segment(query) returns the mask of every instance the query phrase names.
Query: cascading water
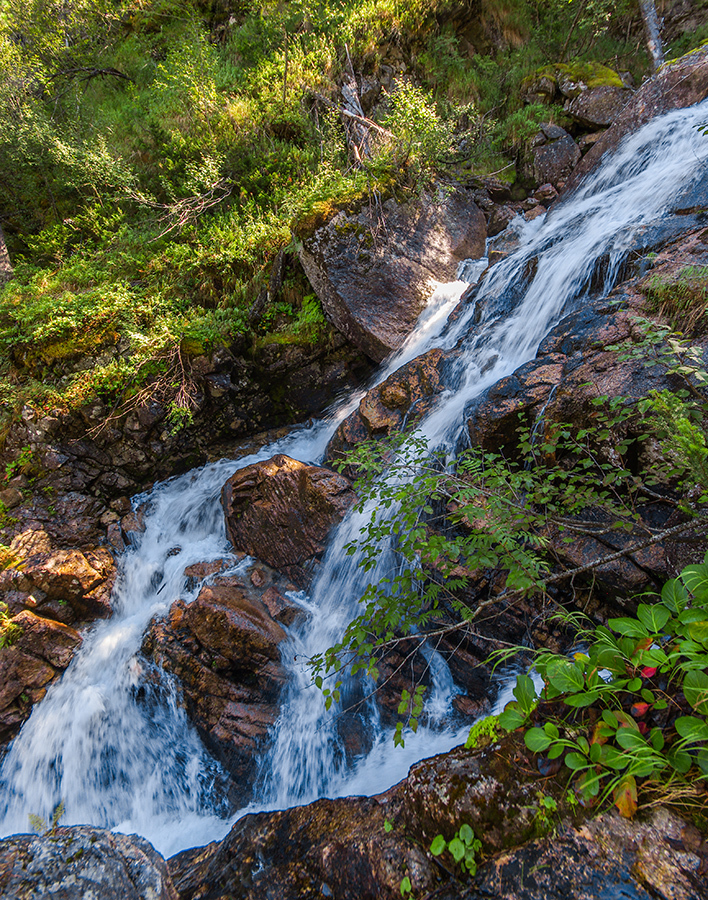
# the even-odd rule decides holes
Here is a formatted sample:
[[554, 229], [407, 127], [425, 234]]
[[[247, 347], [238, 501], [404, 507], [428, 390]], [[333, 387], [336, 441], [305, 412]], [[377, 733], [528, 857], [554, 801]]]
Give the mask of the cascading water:
[[[169, 690], [151, 690], [141, 673], [138, 652], [143, 632], [153, 614], [165, 614], [177, 596], [190, 600], [183, 572], [192, 563], [222, 558], [229, 553], [219, 501], [221, 484], [238, 468], [282, 452], [308, 463], [319, 461], [335, 428], [361, 400], [362, 391], [342, 403], [332, 416], [236, 462], [223, 461], [165, 483], [140, 499], [147, 502], [145, 531], [122, 558], [112, 620], [93, 626], [74, 662], [35, 710], [8, 752], [1, 770], [0, 834], [26, 830], [30, 812], [47, 817], [61, 800], [65, 805], [64, 823], [85, 822], [143, 834], [165, 854], [221, 837], [230, 827], [221, 802], [225, 775], [206, 754]], [[418, 429], [432, 447], [455, 449], [462, 431], [464, 406], [492, 384], [532, 358], [540, 341], [565, 313], [592, 293], [610, 290], [631, 247], [640, 244], [639, 235], [668, 209], [674, 197], [703, 174], [708, 156], [708, 140], [695, 128], [708, 116], [708, 104], [655, 119], [630, 138], [586, 180], [570, 201], [556, 207], [545, 221], [526, 226], [521, 249], [489, 271], [474, 299], [447, 329], [444, 324], [466, 285], [458, 283], [436, 293], [406, 345], [385, 364], [376, 380], [380, 382], [402, 364], [433, 346], [456, 348], [456, 389], [448, 391]], [[391, 548], [381, 547], [378, 572], [364, 574], [343, 547], [358, 536], [366, 511], [350, 514], [335, 533], [309, 598], [302, 600], [311, 617], [293, 632], [283, 655], [292, 675], [270, 753], [262, 762], [258, 807], [286, 806], [324, 796], [377, 792], [399, 779], [416, 759], [445, 750], [459, 741], [460, 734], [444, 726], [444, 713], [455, 690], [445, 665], [433, 656], [434, 689], [428, 702], [431, 724], [407, 739], [405, 751], [393, 750], [372, 702], [363, 709], [373, 747], [354, 766], [347, 766], [332, 716], [326, 714], [320, 693], [310, 685], [308, 668], [297, 663], [335, 642], [353, 615], [364, 587], [391, 564]], [[598, 288], [600, 260], [603, 284]]]

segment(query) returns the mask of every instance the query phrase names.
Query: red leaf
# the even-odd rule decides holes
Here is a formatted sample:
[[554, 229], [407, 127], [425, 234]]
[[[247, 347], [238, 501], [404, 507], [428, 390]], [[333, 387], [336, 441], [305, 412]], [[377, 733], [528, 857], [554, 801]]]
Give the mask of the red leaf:
[[657, 671], [657, 667], [644, 667], [640, 670], [640, 674], [642, 678], [650, 678], [654, 676]]
[[648, 733], [648, 726], [646, 722], [641, 721], [637, 723], [638, 725], [638, 729], [641, 734], [644, 735]]
[[638, 701], [633, 704], [631, 708], [631, 714], [635, 719], [644, 717], [648, 711], [651, 706], [647, 703], [642, 701]]

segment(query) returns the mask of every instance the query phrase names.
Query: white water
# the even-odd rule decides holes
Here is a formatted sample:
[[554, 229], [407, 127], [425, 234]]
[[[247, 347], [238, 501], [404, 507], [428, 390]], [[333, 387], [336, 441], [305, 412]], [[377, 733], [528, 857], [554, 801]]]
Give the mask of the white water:
[[[144, 629], [153, 615], [166, 613], [174, 599], [187, 596], [183, 569], [192, 563], [225, 557], [229, 553], [218, 498], [222, 484], [236, 469], [281, 452], [306, 462], [319, 461], [338, 423], [358, 405], [363, 391], [342, 402], [330, 417], [236, 462], [226, 460], [158, 486], [150, 493], [145, 532], [123, 556], [112, 620], [95, 625], [70, 668], [33, 712], [5, 758], [0, 777], [4, 799], [0, 811], [0, 834], [26, 830], [30, 813], [48, 817], [60, 799], [65, 805], [64, 824], [85, 822], [143, 834], [165, 854], [221, 837], [230, 828], [222, 802], [224, 775], [203, 750], [172, 695], [145, 685], [137, 655]], [[693, 126], [706, 118], [708, 105], [658, 118], [628, 140], [578, 191], [569, 203], [555, 208], [545, 223], [537, 220], [525, 228], [523, 248], [488, 272], [472, 304], [445, 330], [445, 322], [465, 286], [457, 282], [435, 294], [412, 337], [382, 368], [376, 382], [431, 346], [458, 347], [456, 390], [448, 392], [419, 428], [433, 446], [454, 450], [462, 430], [465, 404], [532, 357], [541, 339], [568, 309], [584, 301], [599, 258], [605, 259], [604, 288], [610, 289], [634, 236], [661, 215], [682, 187], [705, 172], [708, 142]], [[259, 807], [285, 806], [323, 796], [377, 792], [404, 776], [411, 762], [459, 743], [462, 733], [445, 726], [445, 714], [455, 690], [445, 664], [435, 658], [434, 690], [429, 701], [430, 725], [407, 737], [405, 751], [394, 750], [372, 703], [364, 711], [374, 748], [351, 768], [346, 765], [332, 716], [325, 714], [321, 694], [310, 686], [308, 669], [295, 661], [321, 651], [337, 639], [356, 610], [357, 598], [376, 573], [364, 575], [342, 548], [358, 535], [364, 513], [351, 514], [336, 531], [307, 605], [312, 617], [295, 632], [283, 655], [293, 674], [271, 753], [263, 763], [258, 800]], [[534, 258], [538, 267], [523, 289], [505, 298], [505, 289], [519, 283]], [[379, 573], [392, 564], [389, 548], [381, 547]]]

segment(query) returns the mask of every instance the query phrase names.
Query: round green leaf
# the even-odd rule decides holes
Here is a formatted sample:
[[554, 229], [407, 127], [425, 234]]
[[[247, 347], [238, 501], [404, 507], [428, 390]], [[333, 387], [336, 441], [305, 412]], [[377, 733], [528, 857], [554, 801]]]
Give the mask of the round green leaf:
[[666, 583], [662, 589], [661, 597], [663, 602], [669, 609], [672, 613], [677, 614], [683, 610], [688, 601], [688, 596], [685, 588], [679, 579], [672, 579]]
[[708, 724], [702, 720], [692, 716], [679, 717], [675, 722], [674, 726], [678, 734], [688, 742], [693, 743], [703, 741], [708, 741]]
[[584, 674], [580, 668], [568, 660], [560, 658], [561, 659], [555, 659], [549, 664], [547, 672], [549, 680], [555, 688], [563, 693], [575, 693], [583, 690], [585, 683]]
[[565, 758], [565, 763], [570, 769], [577, 770], [586, 768], [588, 764], [586, 757], [576, 752], [569, 752]]
[[457, 864], [465, 857], [465, 848], [463, 843], [456, 836], [448, 843], [448, 849]]
[[431, 845], [430, 849], [431, 855], [437, 856], [441, 854], [445, 849], [447, 845], [446, 841], [442, 835], [437, 835], [434, 839]]
[[459, 836], [462, 841], [467, 845], [471, 845], [474, 839], [474, 832], [472, 828], [466, 822], [459, 828]]
[[708, 600], [708, 564], [686, 566], [681, 573], [680, 577], [689, 592], [693, 595], [696, 600], [703, 601]]
[[552, 740], [541, 727], [535, 727], [530, 729], [525, 733], [524, 738], [525, 743], [529, 750], [533, 752], [541, 752], [547, 749], [551, 745]]
[[704, 672], [696, 670], [692, 670], [686, 673], [683, 684], [683, 691], [687, 701], [696, 711], [703, 715], [708, 715], [708, 675]]

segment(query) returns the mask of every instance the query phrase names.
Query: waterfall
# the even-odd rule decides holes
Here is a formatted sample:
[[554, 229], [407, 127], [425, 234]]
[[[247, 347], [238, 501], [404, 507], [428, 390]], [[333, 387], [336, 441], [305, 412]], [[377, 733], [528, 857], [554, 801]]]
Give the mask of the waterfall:
[[[70, 667], [39, 703], [11, 746], [0, 770], [0, 834], [27, 830], [29, 813], [47, 817], [61, 800], [66, 808], [62, 824], [87, 823], [143, 834], [165, 854], [222, 837], [231, 825], [223, 801], [226, 775], [206, 753], [169, 688], [149, 688], [138, 653], [143, 633], [152, 616], [165, 614], [175, 599], [194, 600], [198, 587], [189, 592], [183, 572], [190, 564], [230, 557], [219, 498], [222, 484], [239, 468], [283, 452], [306, 463], [320, 461], [331, 435], [364, 395], [361, 390], [344, 400], [328, 417], [236, 461], [222, 461], [164, 483], [136, 500], [145, 508], [145, 530], [121, 557], [112, 619], [92, 625]], [[466, 287], [461, 281], [438, 289], [406, 344], [385, 362], [375, 379], [378, 384], [401, 365], [430, 348], [457, 349], [453, 389], [449, 389], [417, 428], [432, 447], [455, 451], [464, 425], [464, 407], [485, 389], [533, 357], [541, 340], [565, 313], [614, 286], [628, 254], [686, 186], [702, 176], [708, 156], [708, 140], [694, 127], [706, 119], [708, 104], [656, 118], [622, 143], [569, 199], [523, 229], [521, 249], [489, 270], [471, 301], [448, 326], [447, 319]], [[394, 750], [372, 701], [362, 709], [372, 746], [364, 757], [349, 766], [339, 743], [334, 716], [325, 711], [321, 694], [311, 685], [308, 667], [299, 662], [335, 643], [356, 611], [358, 598], [377, 572], [364, 573], [343, 548], [357, 538], [369, 509], [349, 514], [334, 534], [309, 597], [302, 600], [311, 615], [293, 630], [282, 654], [291, 676], [269, 754], [262, 760], [257, 795], [258, 808], [281, 807], [323, 796], [378, 792], [404, 776], [410, 763], [459, 743], [462, 734], [446, 724], [445, 712], [456, 689], [443, 662], [431, 656], [434, 688], [428, 701], [429, 725], [407, 738], [405, 751]], [[381, 547], [378, 574], [391, 564], [391, 548]]]

